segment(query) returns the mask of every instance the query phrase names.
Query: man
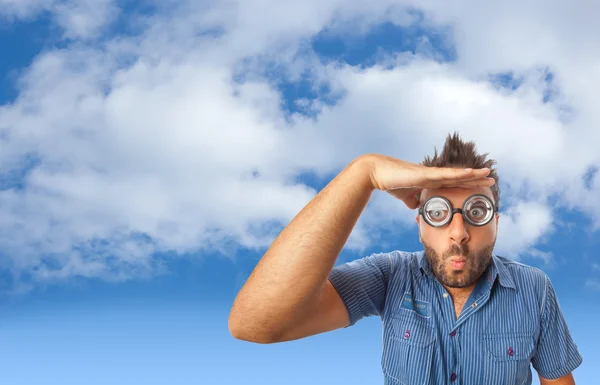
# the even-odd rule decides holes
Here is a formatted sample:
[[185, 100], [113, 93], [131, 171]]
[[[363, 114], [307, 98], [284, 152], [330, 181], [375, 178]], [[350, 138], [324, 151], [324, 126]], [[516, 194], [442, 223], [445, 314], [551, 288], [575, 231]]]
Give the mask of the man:
[[[353, 325], [363, 317], [379, 315], [383, 322], [383, 338], [382, 367], [386, 384], [456, 384], [515, 385], [532, 384], [531, 365], [538, 373], [541, 384], [574, 385], [571, 372], [582, 363], [582, 358], [568, 330], [550, 280], [542, 271], [493, 254], [498, 229], [500, 192], [494, 161], [478, 154], [472, 142], [465, 143], [455, 134], [448, 137], [441, 153], [416, 164], [377, 154], [369, 154], [356, 158], [320, 192], [292, 221], [275, 240], [240, 291], [232, 307], [228, 324], [231, 334], [238, 339], [260, 343], [288, 341]], [[335, 267], [335, 261], [374, 190], [386, 191], [405, 203], [411, 209], [418, 209], [416, 219], [423, 251], [376, 254]]]

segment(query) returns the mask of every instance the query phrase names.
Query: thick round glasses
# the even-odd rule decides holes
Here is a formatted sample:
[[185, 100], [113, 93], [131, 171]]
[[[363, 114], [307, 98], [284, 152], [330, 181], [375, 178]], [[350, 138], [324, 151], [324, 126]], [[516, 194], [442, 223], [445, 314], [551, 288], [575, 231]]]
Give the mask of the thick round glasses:
[[455, 213], [461, 213], [465, 221], [473, 226], [483, 226], [489, 223], [493, 219], [494, 215], [498, 210], [494, 205], [490, 198], [482, 194], [475, 194], [468, 197], [464, 203], [462, 209], [458, 208], [454, 209], [450, 201], [444, 197], [438, 196], [431, 197], [426, 200], [421, 208], [419, 208], [419, 213], [430, 226], [437, 227], [442, 227], [451, 222]]

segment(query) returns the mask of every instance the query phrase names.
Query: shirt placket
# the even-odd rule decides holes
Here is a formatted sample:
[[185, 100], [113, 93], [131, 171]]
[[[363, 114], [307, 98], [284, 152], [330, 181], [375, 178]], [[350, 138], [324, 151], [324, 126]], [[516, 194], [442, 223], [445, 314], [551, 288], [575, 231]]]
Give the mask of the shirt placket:
[[460, 365], [462, 353], [460, 342], [460, 327], [474, 314], [483, 306], [488, 302], [490, 294], [490, 284], [483, 279], [474, 290], [467, 302], [465, 308], [457, 320], [455, 314], [454, 305], [450, 295], [441, 284], [438, 283], [438, 287], [441, 289], [444, 307], [443, 317], [449, 339], [452, 352], [452, 361], [448, 375], [449, 384], [456, 385], [462, 384], [461, 377], [461, 369]]
[[450, 295], [441, 284], [438, 283], [438, 288], [440, 288], [442, 299], [443, 297], [443, 315], [445, 327], [445, 335], [450, 339], [451, 360], [449, 373], [447, 373], [449, 383], [453, 385], [459, 384], [461, 352], [460, 339], [459, 341], [460, 332], [458, 328], [453, 302]]

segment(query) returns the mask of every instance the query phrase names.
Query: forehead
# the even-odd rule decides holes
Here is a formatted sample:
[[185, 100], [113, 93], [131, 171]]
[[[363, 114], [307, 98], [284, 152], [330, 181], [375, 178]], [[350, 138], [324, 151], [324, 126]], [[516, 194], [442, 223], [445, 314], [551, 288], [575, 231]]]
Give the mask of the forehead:
[[490, 198], [494, 203], [494, 198], [490, 188], [488, 187], [478, 187], [476, 188], [451, 188], [429, 189], [424, 189], [421, 194], [419, 203], [421, 204], [425, 202], [425, 200], [433, 196], [442, 196], [446, 198], [451, 202], [453, 206], [461, 206], [468, 197], [474, 194], [483, 194]]

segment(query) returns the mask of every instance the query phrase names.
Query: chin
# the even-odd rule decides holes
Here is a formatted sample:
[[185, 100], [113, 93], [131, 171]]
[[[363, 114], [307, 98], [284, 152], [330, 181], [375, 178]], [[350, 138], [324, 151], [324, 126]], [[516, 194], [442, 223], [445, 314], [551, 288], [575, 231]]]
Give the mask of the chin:
[[471, 286], [474, 282], [467, 281], [469, 274], [465, 271], [463, 271], [458, 274], [454, 271], [450, 270], [449, 274], [445, 277], [449, 278], [445, 284], [450, 287], [455, 288], [465, 288]]
[[472, 283], [458, 282], [453, 282], [453, 283], [448, 285], [449, 287], [454, 288], [460, 289], [462, 288], [466, 288], [472, 285]]

